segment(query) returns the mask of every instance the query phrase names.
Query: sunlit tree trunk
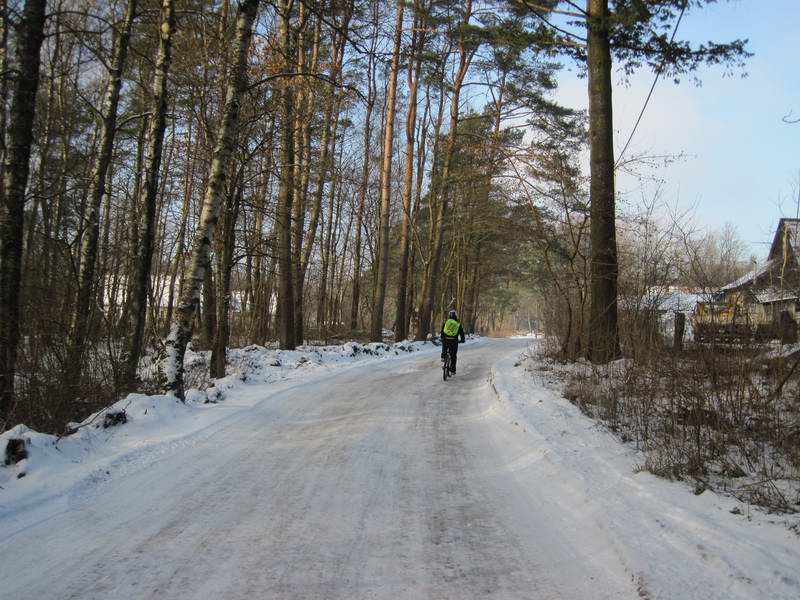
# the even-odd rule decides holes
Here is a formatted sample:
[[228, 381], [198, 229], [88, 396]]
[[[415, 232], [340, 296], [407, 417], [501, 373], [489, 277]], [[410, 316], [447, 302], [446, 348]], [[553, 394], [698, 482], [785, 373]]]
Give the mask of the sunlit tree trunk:
[[234, 47], [235, 59], [232, 63], [226, 91], [225, 102], [219, 127], [210, 171], [209, 180], [204, 199], [198, 229], [195, 233], [189, 267], [183, 278], [176, 315], [165, 343], [167, 354], [165, 362], [165, 391], [184, 399], [183, 364], [186, 348], [191, 338], [194, 318], [200, 298], [200, 292], [209, 258], [214, 230], [218, 220], [221, 200], [226, 188], [225, 181], [235, 146], [241, 99], [247, 87], [247, 58], [252, 36], [253, 25], [259, 4], [258, 0], [244, 0], [239, 4]]
[[142, 197], [138, 204], [141, 215], [141, 223], [139, 227], [138, 246], [134, 265], [132, 295], [130, 304], [133, 323], [127, 346], [124, 369], [124, 383], [129, 386], [135, 381], [137, 366], [142, 352], [145, 326], [146, 309], [154, 248], [156, 204], [162, 158], [163, 143], [166, 126], [166, 117], [168, 96], [167, 85], [170, 66], [172, 37], [175, 27], [174, 0], [162, 0], [159, 32], [159, 45], [153, 80], [153, 93], [152, 114], [149, 120], [147, 163], [142, 190]]
[[403, 0], [397, 1], [394, 43], [387, 94], [386, 119], [384, 131], [381, 178], [378, 254], [377, 281], [373, 301], [370, 339], [375, 342], [382, 342], [383, 318], [388, 273], [389, 253], [389, 235], [391, 200], [391, 176], [393, 153], [394, 127], [400, 49], [402, 36], [404, 7]]
[[[433, 225], [433, 233], [430, 245], [429, 263], [422, 285], [419, 314], [419, 324], [415, 339], [421, 340], [425, 339], [431, 328], [432, 310], [438, 284], [449, 196], [449, 180], [452, 161], [455, 151], [457, 131], [459, 119], [459, 107], [461, 87], [476, 49], [468, 47], [463, 29], [459, 39], [459, 61], [450, 99], [450, 127], [441, 169], [440, 182], [438, 191], [439, 201]], [[466, 0], [463, 27], [468, 26], [472, 13], [472, 1]]]
[[[310, 263], [319, 225], [322, 208], [322, 201], [325, 187], [331, 168], [331, 153], [335, 151], [335, 140], [336, 130], [335, 126], [339, 119], [342, 96], [337, 90], [331, 89], [327, 99], [323, 118], [317, 179], [313, 197], [309, 225], [302, 248], [299, 266], [299, 286], [295, 289], [296, 294], [304, 294], [305, 280]], [[332, 59], [329, 74], [330, 81], [334, 82], [338, 80], [344, 53], [345, 38], [341, 35], [335, 35], [332, 46]], [[349, 24], [350, 16], [347, 12], [342, 27], [344, 35]], [[296, 300], [296, 306], [303, 307], [303, 301]]]
[[408, 109], [406, 120], [406, 156], [404, 172], [402, 226], [400, 248], [400, 268], [396, 299], [395, 339], [399, 341], [408, 338], [408, 312], [407, 308], [410, 244], [412, 213], [412, 199], [414, 192], [413, 184], [414, 180], [414, 157], [419, 76], [421, 67], [421, 57], [418, 46], [420, 18], [415, 14], [410, 53], [416, 57], [408, 66], [408, 88], [409, 92]]
[[[331, 264], [336, 260], [333, 255], [334, 211], [337, 191], [340, 177], [338, 173], [334, 170], [331, 181], [324, 235], [321, 235], [321, 278], [318, 291], [317, 312], [317, 325], [320, 335], [325, 335], [325, 329], [327, 321], [327, 307], [329, 296], [328, 284]], [[338, 117], [333, 123], [330, 153], [335, 157], [338, 125]], [[335, 111], [338, 113], [341, 96], [337, 94], [336, 107]], [[333, 159], [327, 159], [327, 164]]]
[[373, 36], [368, 61], [367, 71], [368, 93], [365, 112], [363, 147], [363, 157], [361, 179], [358, 195], [359, 201], [356, 222], [356, 236], [354, 244], [353, 286], [352, 293], [350, 324], [351, 331], [355, 331], [358, 327], [361, 287], [362, 251], [363, 247], [362, 240], [366, 203], [366, 199], [369, 180], [369, 173], [372, 116], [376, 95], [375, 70], [375, 53], [379, 28], [376, 3], [373, 15]]
[[416, 136], [417, 142], [416, 172], [418, 175], [416, 179], [412, 212], [411, 229], [412, 236], [410, 240], [408, 273], [409, 273], [408, 287], [406, 297], [406, 321], [404, 325], [408, 336], [412, 333], [411, 325], [417, 322], [415, 306], [415, 300], [417, 296], [417, 274], [416, 267], [421, 241], [419, 237], [418, 220], [422, 203], [423, 177], [421, 175], [424, 171], [427, 160], [428, 152], [427, 148], [428, 124], [430, 112], [430, 83], [426, 88], [424, 111], [419, 123]]

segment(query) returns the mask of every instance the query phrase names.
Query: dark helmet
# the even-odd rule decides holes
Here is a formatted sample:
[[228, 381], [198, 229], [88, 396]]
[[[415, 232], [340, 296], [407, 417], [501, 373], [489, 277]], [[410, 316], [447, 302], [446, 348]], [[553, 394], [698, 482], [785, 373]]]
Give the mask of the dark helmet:
[[448, 318], [449, 318], [457, 320], [457, 314], [456, 310], [452, 309], [451, 309], [448, 314]]

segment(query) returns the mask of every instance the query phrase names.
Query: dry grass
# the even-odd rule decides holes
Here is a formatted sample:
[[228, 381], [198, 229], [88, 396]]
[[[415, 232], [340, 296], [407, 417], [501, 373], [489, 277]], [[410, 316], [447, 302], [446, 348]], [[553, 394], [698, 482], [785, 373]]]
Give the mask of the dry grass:
[[755, 345], [721, 346], [696, 346], [677, 354], [660, 343], [650, 343], [626, 351], [637, 359], [624, 359], [604, 366], [593, 366], [583, 361], [567, 365], [551, 362], [563, 377], [565, 396], [585, 413], [601, 421], [624, 441], [633, 443], [645, 453], [644, 469], [662, 477], [692, 480], [696, 490], [713, 489], [728, 492], [747, 502], [764, 506], [773, 511], [796, 512], [800, 510], [800, 404], [797, 400], [800, 382], [794, 359], [764, 362], [764, 348]]

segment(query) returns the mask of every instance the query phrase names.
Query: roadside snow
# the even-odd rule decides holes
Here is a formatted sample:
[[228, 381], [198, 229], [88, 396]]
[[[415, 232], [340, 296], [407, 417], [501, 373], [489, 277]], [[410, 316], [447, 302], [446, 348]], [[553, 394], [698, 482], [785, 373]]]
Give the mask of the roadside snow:
[[526, 360], [516, 353], [494, 366], [489, 380], [498, 398], [498, 410], [520, 435], [505, 435], [500, 442], [509, 454], [509, 469], [538, 501], [533, 509], [552, 513], [552, 519], [562, 522], [565, 537], [584, 547], [594, 548], [598, 562], [620, 560], [626, 564], [642, 598], [717, 599], [800, 599], [800, 536], [786, 525], [800, 526], [800, 519], [773, 516], [753, 510], [734, 499], [707, 490], [695, 496], [686, 485], [657, 478], [639, 468], [644, 457], [630, 445], [624, 445], [566, 400], [558, 387], [525, 369]]
[[[185, 405], [168, 396], [132, 395], [84, 421], [74, 434], [60, 439], [18, 427], [0, 436], [0, 449], [11, 436], [27, 440], [28, 459], [0, 470], [0, 514], [5, 542], [23, 532], [28, 541], [21, 549], [7, 544], [6, 572], [36, 578], [44, 589], [53, 581], [79, 586], [57, 597], [145, 597], [141, 585], [166, 586], [210, 589], [206, 597], [227, 597], [213, 590], [238, 582], [227, 574], [246, 567], [250, 577], [279, 573], [262, 585], [309, 584], [308, 572], [339, 581], [348, 594], [298, 597], [353, 597], [384, 583], [391, 590], [394, 579], [361, 580], [352, 573], [397, 574], [402, 586], [433, 580], [442, 592], [458, 594], [466, 578], [485, 589], [487, 572], [505, 585], [526, 574], [534, 582], [597, 586], [595, 595], [559, 595], [531, 588], [528, 597], [613, 598], [591, 574], [607, 574], [609, 580], [631, 582], [639, 599], [795, 600], [800, 597], [800, 537], [782, 521], [707, 490], [696, 497], [686, 485], [663, 480], [641, 470], [643, 455], [618, 440], [568, 402], [546, 372], [532, 373], [520, 356], [522, 341], [506, 350], [490, 341], [477, 354], [465, 353], [458, 378], [443, 384], [434, 372], [425, 380], [413, 361], [336, 381], [334, 387], [324, 378], [334, 369], [370, 365], [369, 359], [410, 357], [439, 349], [429, 343], [348, 345], [283, 352], [254, 346], [230, 352], [231, 373], [207, 391], [192, 390]], [[138, 502], [143, 480], [177, 495], [161, 516]], [[198, 444], [233, 423], [251, 425], [246, 441], [220, 435], [206, 447]], [[267, 447], [240, 466], [235, 446], [245, 441]], [[126, 424], [103, 429], [106, 413], [125, 409]], [[111, 480], [117, 485], [105, 504], [97, 496], [97, 483]], [[427, 542], [416, 537], [419, 517], [436, 535]], [[243, 508], [232, 509], [226, 495], [241, 488]], [[91, 556], [102, 568], [82, 559], [92, 543], [106, 549]], [[540, 571], [512, 562], [526, 556], [541, 566]], [[248, 475], [257, 465], [271, 474], [265, 481]], [[191, 462], [171, 455], [190, 446]], [[132, 476], [150, 466], [159, 477]], [[373, 390], [382, 384], [388, 389], [376, 399]], [[319, 402], [328, 389], [335, 402]], [[212, 481], [228, 465], [228, 478]], [[73, 506], [92, 506], [91, 511], [70, 511]], [[415, 555], [428, 542], [431, 553]], [[169, 489], [173, 477], [182, 484]]]
[[[207, 438], [257, 404], [287, 389], [323, 376], [332, 370], [366, 365], [370, 360], [396, 358], [418, 353], [439, 351], [433, 343], [405, 341], [390, 345], [382, 343], [363, 344], [352, 342], [337, 346], [304, 346], [292, 351], [276, 350], [254, 345], [229, 351], [229, 374], [204, 391], [193, 389], [187, 391], [185, 404], [172, 396], [133, 394], [75, 424], [69, 424], [74, 433], [61, 437], [36, 432], [23, 425], [18, 425], [0, 435], [0, 450], [4, 451], [10, 438], [24, 439], [28, 457], [13, 465], [0, 467], [0, 519], [24, 512], [60, 496], [79, 493], [79, 488], [141, 469], [178, 448], [194, 444]], [[124, 412], [126, 423], [110, 427], [108, 415]], [[204, 362], [203, 355], [187, 352], [186, 363]], [[474, 344], [477, 340], [473, 337], [467, 343]]]

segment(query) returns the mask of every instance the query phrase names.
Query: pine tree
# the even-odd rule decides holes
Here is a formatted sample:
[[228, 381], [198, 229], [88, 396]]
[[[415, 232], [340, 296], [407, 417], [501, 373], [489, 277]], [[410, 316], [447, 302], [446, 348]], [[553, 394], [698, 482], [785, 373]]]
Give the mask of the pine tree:
[[[586, 66], [588, 77], [590, 157], [591, 178], [590, 189], [591, 215], [591, 292], [588, 355], [593, 362], [603, 363], [618, 357], [620, 352], [617, 324], [617, 280], [618, 276], [614, 180], [615, 162], [613, 151], [613, 115], [611, 73], [614, 59], [628, 75], [644, 64], [660, 76], [670, 76], [677, 80], [682, 75], [694, 71], [702, 64], [722, 64], [740, 66], [748, 55], [743, 40], [720, 44], [711, 42], [695, 47], [668, 34], [690, 7], [699, 8], [716, 0], [586, 0], [585, 10], [572, 1], [554, 0], [514, 0], [509, 3], [520, 14], [531, 16], [536, 24], [538, 37], [534, 43], [552, 51], [557, 50]], [[567, 22], [565, 28], [553, 23], [554, 16]]]

